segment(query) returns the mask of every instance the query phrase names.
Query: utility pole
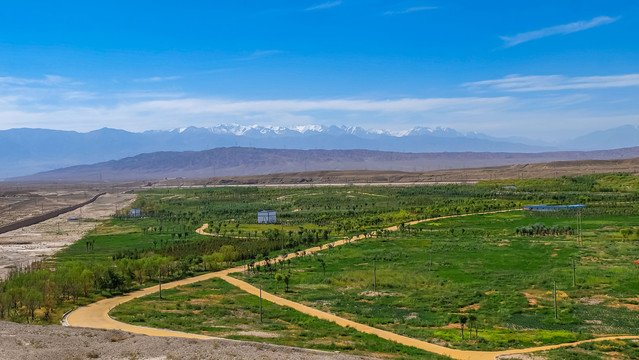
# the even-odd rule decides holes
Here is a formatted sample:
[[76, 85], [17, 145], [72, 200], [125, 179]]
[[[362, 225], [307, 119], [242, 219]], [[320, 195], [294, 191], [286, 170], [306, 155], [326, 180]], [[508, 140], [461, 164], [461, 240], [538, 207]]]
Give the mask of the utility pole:
[[582, 243], [582, 215], [581, 211], [578, 211], [578, 244], [581, 245]]
[[262, 285], [260, 285], [260, 323], [264, 322], [263, 321], [262, 298]]
[[431, 245], [430, 252], [430, 256], [429, 271], [432, 271], [432, 243]]
[[572, 258], [572, 287], [576, 287], [577, 285], [577, 271], [575, 263], [575, 258]]
[[377, 293], [376, 288], [376, 261], [374, 258], [373, 262], [374, 266], [374, 290], [375, 294]]
[[556, 281], [554, 281], [553, 284], [553, 289], [554, 303], [555, 315], [555, 319], [558, 319], [558, 311], [557, 302], [556, 285]]

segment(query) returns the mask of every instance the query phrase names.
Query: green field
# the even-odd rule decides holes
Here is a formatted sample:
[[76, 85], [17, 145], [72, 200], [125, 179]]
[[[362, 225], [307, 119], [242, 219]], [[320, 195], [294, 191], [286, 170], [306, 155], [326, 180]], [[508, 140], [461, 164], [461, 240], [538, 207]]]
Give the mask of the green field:
[[[0, 282], [0, 318], [26, 322], [55, 323], [66, 309], [142, 287], [265, 259], [269, 265], [251, 268], [251, 272], [234, 275], [279, 295], [378, 328], [456, 348], [479, 350], [517, 348], [573, 341], [608, 334], [639, 334], [639, 268], [633, 262], [639, 259], [639, 181], [632, 175], [614, 174], [548, 179], [524, 179], [489, 181], [473, 185], [390, 187], [352, 187], [163, 189], [139, 192], [133, 207], [142, 208], [143, 218], [128, 219], [125, 210], [52, 258]], [[176, 289], [174, 301], [157, 302], [153, 296], [122, 305], [115, 312], [128, 321], [192, 332], [215, 331], [217, 325], [229, 328], [216, 334], [235, 338], [244, 324], [229, 318], [219, 320], [198, 309], [179, 309], [184, 293], [194, 289]], [[579, 243], [577, 214], [573, 212], [534, 213], [522, 211], [443, 219], [405, 227], [406, 222], [441, 216], [520, 208], [528, 204], [569, 204], [586, 203], [587, 209], [581, 212], [583, 243]], [[340, 343], [340, 328], [317, 334], [319, 349], [348, 348], [354, 341], [362, 352], [419, 356], [358, 334], [348, 334], [350, 342]], [[246, 311], [248, 323], [255, 320], [254, 299], [223, 283], [212, 293], [206, 291], [187, 296], [221, 295], [230, 302], [211, 302], [211, 311]], [[278, 256], [350, 236], [377, 231], [376, 236], [285, 262], [276, 262]], [[299, 346], [286, 325], [276, 330], [277, 336], [259, 340]], [[257, 210], [276, 209], [279, 223], [275, 225], [256, 225]], [[299, 332], [315, 330], [299, 325], [301, 315], [270, 304], [274, 313], [288, 312]], [[194, 231], [206, 222], [218, 236], [198, 235]], [[189, 311], [184, 323], [176, 320], [174, 310]], [[553, 285], [557, 286], [557, 316], [555, 320]], [[264, 325], [252, 322], [251, 328], [266, 332]], [[398, 232], [380, 230], [400, 224]]]
[[[385, 233], [384, 237], [364, 240], [300, 259], [293, 260], [289, 267], [279, 271], [290, 272], [290, 292], [284, 292], [271, 272], [237, 276], [254, 284], [262, 284], [267, 291], [277, 292], [287, 298], [339, 314], [356, 321], [428, 341], [446, 342], [455, 347], [479, 349], [499, 349], [565, 342], [589, 338], [596, 334], [639, 334], [636, 325], [639, 315], [636, 296], [639, 292], [639, 274], [633, 262], [638, 256], [636, 240], [622, 240], [618, 230], [639, 223], [639, 216], [584, 219], [584, 244], [578, 247], [575, 235], [515, 236], [516, 227], [542, 222], [549, 226], [577, 224], [574, 217], [539, 218], [516, 212], [439, 220], [422, 224], [398, 233]], [[470, 326], [477, 329], [478, 337], [467, 335], [465, 341], [461, 341], [460, 316], [477, 318]], [[558, 288], [558, 319], [555, 321], [552, 291], [555, 280]], [[576, 287], [572, 286], [572, 258], [575, 262]], [[374, 292], [374, 261], [377, 278], [377, 293]], [[326, 276], [318, 259], [322, 259], [326, 267]]]
[[605, 360], [609, 359], [630, 360], [639, 358], [639, 341], [635, 340], [613, 340], [611, 341], [603, 341], [595, 343], [589, 343], [581, 344], [575, 347], [571, 347], [535, 353], [533, 355], [545, 358], [549, 360]]
[[134, 300], [110, 313], [119, 321], [145, 326], [170, 329], [232, 339], [271, 343], [281, 345], [309, 348], [327, 351], [338, 351], [351, 354], [364, 355], [374, 353], [377, 357], [397, 359], [445, 359], [424, 351], [404, 346], [347, 328], [303, 314], [288, 308], [276, 305], [264, 300], [262, 304], [262, 321], [260, 321], [260, 308], [259, 297], [249, 295], [220, 279], [214, 279], [163, 291], [163, 300], [156, 295]]
[[[329, 187], [293, 189], [249, 188], [171, 189], [141, 191], [132, 207], [141, 208], [143, 218], [127, 218], [128, 209], [123, 209], [112, 219], [106, 221], [78, 242], [61, 251], [50, 259], [13, 272], [6, 281], [0, 281], [0, 318], [21, 322], [58, 323], [63, 313], [76, 306], [163, 281], [169, 281], [258, 259], [273, 258], [281, 254], [332, 241], [345, 236], [434, 215], [494, 209], [516, 206], [511, 196], [499, 196], [496, 201], [493, 189], [468, 186], [418, 187]], [[277, 209], [280, 225], [256, 225], [258, 211], [266, 208]], [[205, 223], [220, 227], [222, 236], [208, 236], [196, 234], [195, 230]]]

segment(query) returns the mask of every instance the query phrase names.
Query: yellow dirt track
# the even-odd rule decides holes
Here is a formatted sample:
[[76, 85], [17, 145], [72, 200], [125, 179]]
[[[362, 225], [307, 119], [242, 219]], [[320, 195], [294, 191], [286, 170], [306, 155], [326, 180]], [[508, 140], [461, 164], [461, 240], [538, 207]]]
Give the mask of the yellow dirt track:
[[[501, 351], [473, 351], [452, 349], [394, 333], [351, 321], [335, 315], [279, 297], [262, 290], [262, 297], [266, 300], [282, 306], [286, 306], [311, 316], [330, 321], [344, 327], [350, 327], [362, 332], [376, 335], [382, 338], [402, 344], [457, 359], [491, 360], [500, 355], [527, 353], [577, 345], [586, 342], [619, 339], [639, 339], [639, 336], [613, 336], [577, 342], [520, 349], [516, 349]], [[108, 314], [112, 309], [121, 304], [131, 300], [158, 292], [159, 286], [152, 286], [129, 294], [109, 299], [105, 299], [77, 309], [69, 314], [66, 319], [69, 326], [105, 329], [116, 329], [138, 334], [153, 336], [176, 337], [203, 339], [211, 339], [212, 337], [168, 330], [150, 328], [123, 323], [110, 318]], [[162, 285], [162, 289], [168, 289], [214, 278], [220, 278], [248, 293], [259, 296], [261, 290], [245, 282], [229, 276], [229, 274], [244, 271], [243, 265], [233, 268], [168, 283]], [[446, 216], [415, 221], [407, 223], [408, 225], [454, 217], [489, 214], [520, 210], [516, 209], [469, 214]], [[333, 247], [364, 238], [367, 235], [360, 235], [349, 239], [340, 240], [332, 243]], [[306, 254], [321, 251], [320, 247], [313, 247], [305, 250]], [[205, 224], [196, 230], [198, 233], [210, 235], [202, 231], [209, 225]], [[296, 257], [296, 252], [287, 255], [284, 259]], [[398, 230], [397, 225], [386, 229], [392, 231]], [[257, 264], [263, 265], [263, 261]]]

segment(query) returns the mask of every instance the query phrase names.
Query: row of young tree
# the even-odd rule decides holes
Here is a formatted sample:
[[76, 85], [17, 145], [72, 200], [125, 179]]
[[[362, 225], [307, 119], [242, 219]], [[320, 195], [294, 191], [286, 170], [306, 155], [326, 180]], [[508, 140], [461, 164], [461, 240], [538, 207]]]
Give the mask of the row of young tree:
[[[193, 190], [194, 198], [188, 198], [180, 194], [179, 190], [152, 191], [142, 194], [136, 204], [146, 216], [156, 219], [166, 227], [170, 224], [180, 224], [193, 228], [207, 221], [216, 233], [239, 231], [221, 222], [207, 220], [214, 219], [234, 219], [239, 223], [253, 223], [256, 211], [265, 208], [272, 207], [285, 217], [290, 224], [301, 225], [311, 222], [317, 225], [329, 227], [341, 233], [359, 231], [362, 224], [381, 226], [408, 221], [417, 217], [428, 217], [432, 215], [445, 215], [494, 210], [501, 208], [512, 208], [519, 205], [515, 199], [486, 188], [467, 186], [442, 186], [409, 188], [375, 189], [379, 196], [373, 200], [365, 197], [350, 196], [349, 201], [344, 201], [343, 189], [321, 189], [322, 196], [299, 197], [289, 194], [294, 200], [280, 209], [269, 200], [280, 196], [282, 191], [270, 189], [244, 189], [241, 194], [227, 194], [225, 189], [205, 189]], [[308, 190], [290, 191], [294, 193], [299, 192], [303, 193]], [[295, 207], [306, 211], [292, 211]], [[364, 188], [357, 191], [369, 191]]]
[[0, 318], [15, 321], [33, 321], [37, 318], [45, 322], [49, 321], [53, 314], [64, 303], [73, 302], [82, 297], [90, 297], [97, 294], [108, 295], [123, 292], [150, 282], [162, 282], [191, 276], [198, 271], [218, 270], [239, 259], [239, 252], [231, 245], [223, 245], [214, 252], [199, 256], [189, 256], [178, 258], [151, 253], [136, 259], [122, 258], [108, 262], [87, 262], [75, 261], [59, 263], [54, 272], [43, 262], [35, 263], [28, 267], [11, 272], [5, 281], [0, 281]]
[[564, 226], [554, 225], [549, 227], [542, 223], [536, 223], [534, 224], [516, 228], [515, 234], [525, 236], [548, 236], [569, 235], [573, 235], [575, 230], [570, 226]]

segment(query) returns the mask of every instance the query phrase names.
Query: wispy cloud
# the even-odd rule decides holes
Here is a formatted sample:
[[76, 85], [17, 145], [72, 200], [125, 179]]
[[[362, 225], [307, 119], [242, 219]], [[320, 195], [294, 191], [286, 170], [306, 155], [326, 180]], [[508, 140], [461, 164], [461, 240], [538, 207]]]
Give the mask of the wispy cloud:
[[[179, 127], [185, 123], [192, 125], [206, 124], [212, 121], [233, 122], [259, 121], [264, 123], [285, 122], [290, 124], [309, 123], [337, 118], [350, 119], [361, 119], [414, 118], [421, 119], [427, 114], [438, 117], [442, 114], [457, 114], [461, 112], [481, 114], [508, 106], [512, 100], [509, 96], [487, 97], [360, 99], [346, 98], [310, 99], [301, 98], [283, 99], [242, 100], [194, 96], [184, 93], [146, 91], [93, 93], [85, 91], [81, 83], [59, 76], [50, 75], [39, 78], [0, 77], [0, 128], [20, 127], [51, 127], [60, 128], [88, 130], [105, 126], [138, 130], [157, 128], [157, 124], [172, 127]], [[252, 57], [266, 56], [282, 52], [278, 50], [261, 50], [253, 53]], [[136, 80], [144, 82], [154, 82], [168, 80], [179, 77], [155, 77]], [[136, 119], [135, 124], [131, 126], [131, 119]]]
[[437, 9], [437, 7], [429, 6], [424, 6], [420, 7], [411, 7], [406, 9], [394, 11], [387, 11], [383, 14], [385, 15], [399, 15], [422, 11], [431, 10]]
[[194, 98], [167, 100], [147, 101], [128, 106], [129, 110], [145, 113], [151, 110], [165, 112], [176, 112], [185, 114], [204, 113], [263, 113], [276, 112], [280, 113], [287, 112], [293, 113], [297, 112], [318, 111], [395, 112], [419, 112], [443, 109], [475, 108], [485, 106], [492, 106], [509, 101], [508, 97], [467, 97], [463, 98], [409, 98], [393, 100], [362, 100], [344, 99], [310, 100], [297, 99], [289, 100], [234, 101], [230, 101], [215, 99], [204, 99]]
[[272, 50], [257, 50], [247, 56], [239, 58], [239, 60], [252, 60], [266, 57], [281, 54], [285, 52], [281, 50], [270, 49]]
[[134, 82], [149, 83], [153, 83], [160, 82], [177, 80], [182, 79], [182, 76], [154, 76], [154, 77], [135, 79], [134, 78]]
[[91, 100], [96, 98], [96, 94], [91, 92], [79, 90], [78, 87], [81, 83], [62, 76], [54, 75], [45, 75], [40, 78], [27, 78], [8, 76], [0, 77], [0, 103], [5, 109], [10, 108], [19, 109], [25, 107], [45, 109], [52, 102], [79, 102]]
[[568, 77], [560, 75], [546, 75], [530, 76], [510, 75], [500, 79], [471, 82], [462, 85], [466, 87], [477, 90], [489, 90], [520, 92], [543, 91], [574, 90], [612, 88], [629, 87], [639, 86], [639, 74], [625, 74], [623, 75], [597, 76], [579, 77]]
[[310, 11], [326, 9], [338, 6], [342, 4], [342, 0], [339, 0], [335, 1], [331, 1], [322, 3], [306, 8], [305, 11]]
[[122, 92], [110, 94], [113, 98], [120, 100], [143, 99], [153, 99], [176, 98], [182, 98], [188, 95], [186, 93], [174, 92], [168, 92], [146, 91], [130, 91], [126, 92]]
[[511, 36], [499, 36], [504, 42], [504, 47], [511, 47], [526, 42], [554, 35], [563, 35], [581, 31], [600, 26], [612, 23], [620, 19], [620, 17], [613, 18], [606, 16], [601, 16], [588, 20], [580, 21], [567, 24], [554, 26], [545, 28], [539, 30], [522, 33]]
[[34, 93], [28, 102], [0, 92], [0, 128], [25, 127], [41, 127], [83, 130], [89, 130], [106, 126], [139, 131], [164, 127], [180, 127], [186, 124], [200, 126], [208, 124], [212, 121], [245, 123], [252, 122], [298, 125], [302, 123], [314, 123], [339, 118], [352, 122], [358, 119], [378, 119], [382, 123], [387, 123], [387, 118], [422, 119], [428, 115], [439, 118], [442, 114], [458, 114], [461, 110], [470, 113], [483, 114], [508, 105], [511, 97], [419, 98], [387, 99], [302, 99], [234, 100], [215, 98], [191, 97], [183, 93], [173, 97], [169, 94], [141, 94], [142, 96], [122, 96], [118, 94], [100, 94], [99, 102], [71, 101], [65, 98], [50, 98], [48, 94]]
[[56, 75], [44, 75], [44, 77], [37, 79], [29, 78], [9, 77], [11, 76], [4, 77], [0, 77], [0, 85], [5, 85], [16, 86], [14, 85], [22, 86], [33, 85], [52, 86], [70, 82], [70, 80], [64, 77]]

